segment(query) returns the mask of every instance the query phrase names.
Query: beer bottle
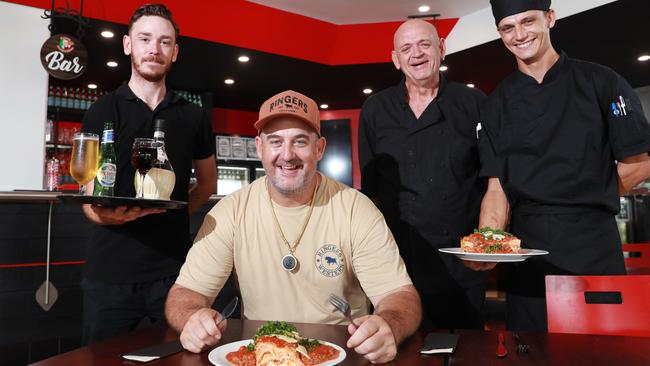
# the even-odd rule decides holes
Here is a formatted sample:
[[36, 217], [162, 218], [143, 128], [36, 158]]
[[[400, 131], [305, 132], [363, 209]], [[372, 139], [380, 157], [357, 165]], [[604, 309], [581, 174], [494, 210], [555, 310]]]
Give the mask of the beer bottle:
[[105, 122], [100, 148], [99, 165], [94, 184], [93, 196], [113, 196], [114, 194], [113, 190], [116, 178], [116, 157], [114, 147], [114, 132], [112, 122]]

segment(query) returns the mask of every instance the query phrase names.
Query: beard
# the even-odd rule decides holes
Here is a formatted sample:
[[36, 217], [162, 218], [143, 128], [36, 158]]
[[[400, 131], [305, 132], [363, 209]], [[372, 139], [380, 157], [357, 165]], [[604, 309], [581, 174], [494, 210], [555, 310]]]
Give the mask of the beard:
[[268, 174], [269, 181], [275, 190], [285, 196], [297, 196], [305, 192], [316, 175], [315, 170], [309, 173], [303, 170], [303, 174], [291, 179], [293, 182], [288, 182], [289, 178], [280, 177], [275, 170], [277, 165], [282, 165], [286, 163], [297, 166], [301, 166], [304, 168], [302, 161], [294, 160], [288, 162], [280, 161], [271, 168], [272, 174]]
[[[131, 54], [131, 61], [133, 68], [137, 74], [147, 81], [152, 82], [158, 82], [162, 81], [171, 69], [171, 62], [166, 62], [160, 58], [148, 56], [146, 57], [142, 57], [139, 61], [135, 59], [135, 55]], [[151, 70], [148, 66], [144, 64], [148, 61], [153, 61], [162, 66], [162, 69]]]

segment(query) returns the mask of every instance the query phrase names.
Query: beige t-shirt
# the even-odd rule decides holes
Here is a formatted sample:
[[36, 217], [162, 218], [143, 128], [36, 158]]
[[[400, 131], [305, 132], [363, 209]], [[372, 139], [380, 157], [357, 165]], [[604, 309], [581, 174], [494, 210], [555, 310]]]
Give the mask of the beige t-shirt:
[[[327, 302], [330, 292], [344, 297], [350, 302], [353, 316], [368, 315], [370, 304], [366, 296], [380, 295], [411, 283], [393, 237], [382, 215], [370, 200], [358, 191], [321, 175], [322, 179], [316, 193], [312, 215], [294, 254], [300, 266], [292, 273], [286, 271], [280, 262], [289, 251], [280, 234], [273, 219], [265, 177], [257, 180], [250, 185], [224, 198], [208, 213], [176, 281], [180, 285], [212, 298], [218, 294], [234, 266], [244, 306], [244, 316], [249, 319], [317, 323], [346, 323], [346, 319]], [[283, 207], [273, 203], [283, 233], [291, 244], [295, 240], [309, 211], [309, 205], [291, 208]]]

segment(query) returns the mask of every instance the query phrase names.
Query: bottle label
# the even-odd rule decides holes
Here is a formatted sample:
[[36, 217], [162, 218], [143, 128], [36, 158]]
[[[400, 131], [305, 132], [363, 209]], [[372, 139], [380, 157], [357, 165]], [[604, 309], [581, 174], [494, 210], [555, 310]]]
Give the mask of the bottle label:
[[103, 163], [98, 170], [97, 175], [97, 179], [99, 183], [102, 187], [113, 187], [115, 183], [116, 177], [116, 164], [112, 163]]
[[104, 130], [103, 132], [102, 141], [105, 142], [114, 142], [114, 130]]
[[168, 158], [166, 154], [165, 149], [162, 147], [158, 147], [157, 150], [157, 158], [160, 163], [162, 163], [169, 159]]

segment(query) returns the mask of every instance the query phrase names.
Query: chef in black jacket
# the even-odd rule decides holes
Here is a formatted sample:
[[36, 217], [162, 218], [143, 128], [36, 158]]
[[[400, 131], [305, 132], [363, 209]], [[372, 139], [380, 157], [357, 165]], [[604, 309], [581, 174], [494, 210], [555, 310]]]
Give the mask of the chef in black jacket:
[[492, 0], [491, 5], [500, 36], [507, 49], [516, 56], [518, 70], [504, 79], [486, 102], [480, 134], [481, 173], [503, 189], [491, 192], [492, 225], [502, 227], [507, 223], [511, 207], [510, 230], [521, 239], [523, 247], [547, 250], [551, 254], [515, 265], [507, 283], [507, 328], [514, 330], [547, 330], [544, 277], [548, 274], [591, 275], [626, 274], [615, 217], [619, 209], [619, 196], [650, 176], [650, 128], [635, 92], [623, 78], [607, 67], [570, 58], [564, 52], [558, 53], [551, 44], [550, 31], [555, 22], [555, 13], [550, 7], [550, 0]]
[[394, 235], [410, 275], [422, 298], [425, 325], [443, 328], [483, 328], [482, 310], [485, 294], [485, 274], [468, 269], [454, 256], [438, 253], [438, 248], [459, 246], [459, 238], [472, 232], [478, 225], [481, 200], [486, 188], [486, 181], [478, 176], [480, 164], [476, 131], [481, 105], [487, 97], [479, 90], [470, 88], [465, 85], [448, 81], [439, 73], [439, 67], [444, 55], [444, 41], [440, 39], [433, 25], [422, 20], [409, 20], [401, 25], [395, 33], [392, 57], [395, 67], [403, 72], [405, 78], [398, 84], [369, 97], [361, 110], [359, 133], [359, 157], [362, 170], [362, 191], [378, 205]]

